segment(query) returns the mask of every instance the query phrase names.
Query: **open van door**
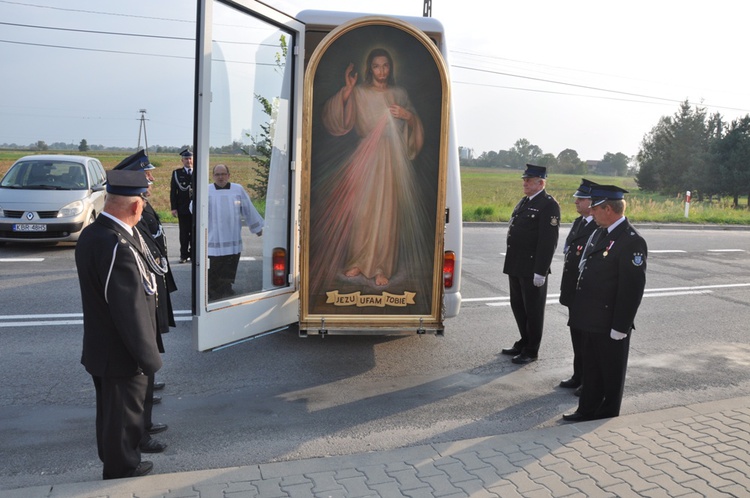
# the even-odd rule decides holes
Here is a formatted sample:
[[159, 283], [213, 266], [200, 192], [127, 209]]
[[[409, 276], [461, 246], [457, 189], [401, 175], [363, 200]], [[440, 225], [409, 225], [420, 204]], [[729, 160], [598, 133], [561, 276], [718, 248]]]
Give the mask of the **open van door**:
[[[195, 234], [193, 269], [193, 345], [200, 351], [213, 349], [285, 327], [298, 321], [298, 213], [299, 179], [298, 168], [301, 145], [300, 134], [302, 115], [299, 97], [302, 93], [303, 61], [296, 55], [303, 53], [303, 24], [261, 3], [249, 0], [200, 0], [197, 20], [194, 190], [193, 207]], [[228, 221], [209, 214], [209, 187], [213, 181], [212, 168], [224, 163], [230, 171], [230, 182], [240, 185], [250, 196], [264, 220], [262, 235], [258, 237], [243, 225], [240, 258], [233, 285], [219, 293], [209, 292], [210, 266], [213, 247], [209, 242], [209, 233]], [[214, 259], [214, 279], [217, 266]]]

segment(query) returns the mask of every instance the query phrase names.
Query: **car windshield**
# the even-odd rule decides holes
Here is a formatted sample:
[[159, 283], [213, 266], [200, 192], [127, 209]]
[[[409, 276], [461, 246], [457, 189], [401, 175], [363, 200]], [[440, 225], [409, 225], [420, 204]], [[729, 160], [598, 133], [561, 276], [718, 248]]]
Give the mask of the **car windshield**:
[[19, 189], [79, 190], [86, 190], [88, 187], [83, 164], [61, 160], [28, 160], [15, 163], [0, 182], [0, 187]]

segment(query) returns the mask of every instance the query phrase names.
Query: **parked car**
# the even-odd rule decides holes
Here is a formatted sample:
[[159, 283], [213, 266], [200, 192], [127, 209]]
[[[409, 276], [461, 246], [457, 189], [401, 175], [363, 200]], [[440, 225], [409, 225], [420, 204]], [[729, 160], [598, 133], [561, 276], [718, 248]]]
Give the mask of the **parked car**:
[[106, 173], [100, 161], [93, 157], [60, 155], [33, 155], [20, 158], [11, 166], [0, 182], [0, 242], [51, 242], [76, 241], [84, 227], [93, 222], [103, 208], [106, 192]]

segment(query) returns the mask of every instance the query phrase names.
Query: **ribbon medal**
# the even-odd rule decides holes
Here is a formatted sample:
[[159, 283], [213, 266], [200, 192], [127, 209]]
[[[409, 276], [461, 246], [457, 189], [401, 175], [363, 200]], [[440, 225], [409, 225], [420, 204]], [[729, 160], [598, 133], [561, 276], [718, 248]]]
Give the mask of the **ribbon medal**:
[[609, 251], [614, 244], [615, 241], [613, 239], [609, 244], [605, 250], [603, 254], [603, 257], [607, 257], [609, 253]]

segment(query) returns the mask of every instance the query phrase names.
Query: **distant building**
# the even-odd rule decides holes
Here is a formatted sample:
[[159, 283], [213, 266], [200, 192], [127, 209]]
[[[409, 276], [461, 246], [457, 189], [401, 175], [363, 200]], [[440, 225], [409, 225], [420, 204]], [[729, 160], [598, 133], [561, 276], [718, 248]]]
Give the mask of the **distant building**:
[[586, 163], [587, 171], [594, 174], [598, 173], [599, 165], [600, 167], [601, 161], [599, 160], [587, 160], [585, 161]]
[[462, 160], [470, 160], [474, 158], [473, 155], [473, 149], [459, 146], [459, 159]]

